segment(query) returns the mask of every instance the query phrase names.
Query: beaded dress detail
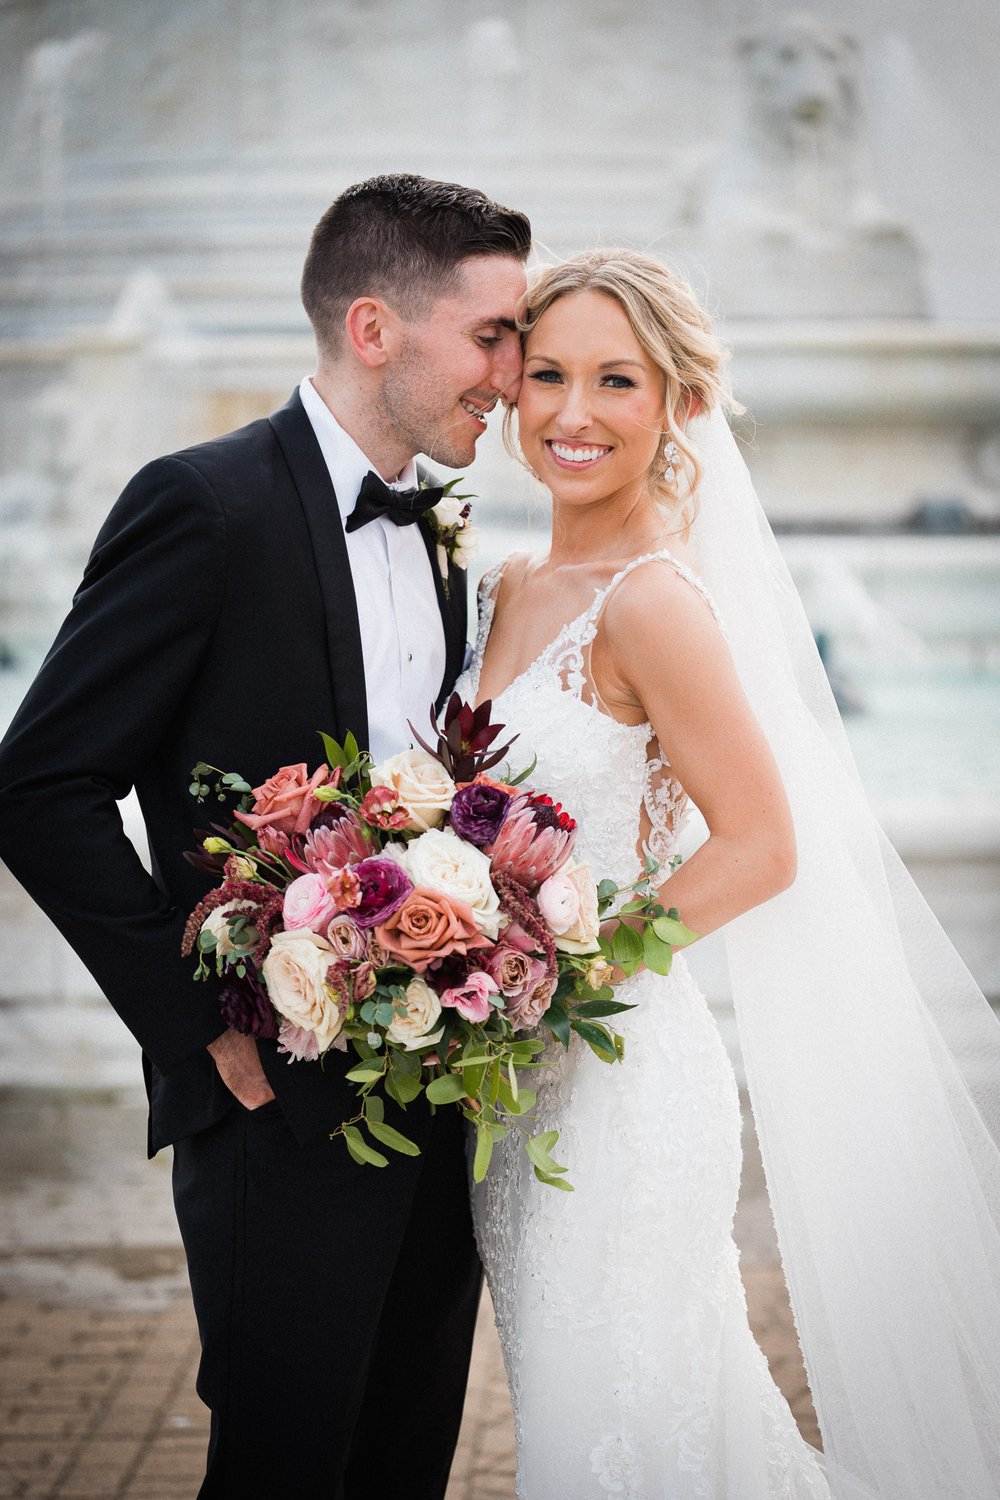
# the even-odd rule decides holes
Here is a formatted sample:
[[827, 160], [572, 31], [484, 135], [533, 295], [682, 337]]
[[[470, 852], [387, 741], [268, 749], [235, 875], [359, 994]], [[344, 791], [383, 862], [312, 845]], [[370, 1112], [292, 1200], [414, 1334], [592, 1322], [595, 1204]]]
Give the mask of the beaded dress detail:
[[[627, 1043], [623, 1065], [604, 1066], [574, 1036], [568, 1052], [553, 1043], [543, 1056], [554, 1064], [530, 1076], [539, 1096], [531, 1131], [558, 1129], [557, 1158], [568, 1165], [574, 1193], [561, 1193], [536, 1180], [516, 1139], [498, 1142], [486, 1181], [473, 1190], [475, 1227], [493, 1301], [511, 1390], [517, 1436], [519, 1500], [594, 1500], [611, 1495], [636, 1500], [830, 1500], [815, 1452], [803, 1441], [749, 1328], [732, 1227], [741, 1173], [740, 1114], [735, 1076], [707, 1004], [679, 953], [667, 979], [644, 970], [620, 987], [618, 997], [638, 1007], [614, 1018]], [[664, 868], [675, 850], [687, 800], [648, 724], [625, 725], [603, 711], [589, 676], [590, 650], [609, 596], [637, 566], [671, 566], [717, 611], [697, 577], [666, 550], [634, 559], [494, 701], [496, 720], [518, 735], [517, 760], [538, 759], [532, 780], [571, 810], [578, 824], [575, 858], [588, 861], [596, 875], [629, 884], [640, 868], [639, 851], [650, 850]], [[475, 702], [502, 566], [485, 575], [480, 591], [480, 622], [474, 658], [456, 688], [464, 699]]]

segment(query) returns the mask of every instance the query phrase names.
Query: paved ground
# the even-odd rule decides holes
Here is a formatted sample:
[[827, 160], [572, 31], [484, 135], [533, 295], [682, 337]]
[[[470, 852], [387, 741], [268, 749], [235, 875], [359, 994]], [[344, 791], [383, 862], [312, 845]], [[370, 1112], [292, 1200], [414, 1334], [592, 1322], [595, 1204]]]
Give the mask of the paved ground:
[[[142, 1111], [133, 1102], [11, 1093], [0, 1098], [0, 1497], [4, 1500], [193, 1500], [200, 1476], [208, 1422], [193, 1389], [198, 1340], [185, 1292], [183, 1262], [170, 1209], [168, 1161], [146, 1164], [142, 1157]], [[737, 1227], [754, 1330], [807, 1438], [819, 1441], [775, 1252], [753, 1139], [748, 1133], [745, 1183]], [[488, 1302], [483, 1302], [463, 1431], [447, 1500], [509, 1500], [513, 1493], [513, 1434], [506, 1386]]]

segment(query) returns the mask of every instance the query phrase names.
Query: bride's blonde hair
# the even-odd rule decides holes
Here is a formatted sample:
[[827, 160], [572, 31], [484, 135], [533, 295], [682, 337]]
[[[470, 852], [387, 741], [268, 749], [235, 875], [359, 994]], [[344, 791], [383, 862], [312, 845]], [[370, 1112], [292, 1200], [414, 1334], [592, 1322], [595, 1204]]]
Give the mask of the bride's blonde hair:
[[[719, 404], [738, 411], [722, 375], [729, 355], [689, 284], [652, 257], [624, 248], [585, 251], [561, 263], [535, 270], [517, 318], [523, 344], [545, 311], [562, 296], [585, 291], [600, 291], [614, 298], [624, 310], [638, 342], [663, 375], [665, 386], [664, 433], [647, 480], [653, 499], [679, 512], [684, 526], [693, 520], [693, 501], [702, 474], [699, 458], [682, 425], [692, 410], [708, 412]], [[504, 430], [505, 444], [515, 457], [521, 458], [512, 427], [513, 407], [507, 413]], [[665, 449], [672, 441], [682, 456], [674, 465], [674, 477], [667, 481]]]

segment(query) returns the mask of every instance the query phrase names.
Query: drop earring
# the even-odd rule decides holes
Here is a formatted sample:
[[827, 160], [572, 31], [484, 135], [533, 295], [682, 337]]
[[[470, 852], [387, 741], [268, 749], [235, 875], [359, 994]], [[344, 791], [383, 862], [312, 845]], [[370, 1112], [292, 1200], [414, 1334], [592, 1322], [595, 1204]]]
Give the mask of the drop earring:
[[666, 443], [664, 450], [665, 467], [663, 477], [667, 483], [673, 483], [676, 477], [676, 466], [680, 459], [680, 451], [677, 444], [671, 440]]

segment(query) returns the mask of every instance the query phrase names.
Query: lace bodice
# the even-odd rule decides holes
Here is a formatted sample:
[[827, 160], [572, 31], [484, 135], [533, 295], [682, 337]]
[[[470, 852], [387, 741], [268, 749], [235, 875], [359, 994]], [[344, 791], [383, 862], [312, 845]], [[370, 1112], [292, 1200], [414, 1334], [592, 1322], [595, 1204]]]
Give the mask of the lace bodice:
[[[590, 653], [608, 600], [626, 577], [638, 567], [658, 562], [670, 566], [703, 597], [722, 628], [718, 610], [692, 569], [664, 549], [635, 558], [598, 592], [588, 608], [569, 622], [524, 671], [495, 698], [496, 718], [520, 736], [514, 760], [528, 762], [534, 754], [539, 762], [531, 780], [562, 802], [578, 821], [576, 857], [590, 861], [591, 868], [626, 885], [634, 879], [642, 856], [650, 853], [664, 871], [675, 851], [689, 801], [648, 721], [631, 726], [614, 719], [600, 705], [590, 668]], [[462, 697], [475, 702], [504, 562], [485, 574], [480, 586], [480, 619], [473, 660], [456, 687]]]

